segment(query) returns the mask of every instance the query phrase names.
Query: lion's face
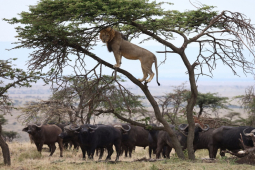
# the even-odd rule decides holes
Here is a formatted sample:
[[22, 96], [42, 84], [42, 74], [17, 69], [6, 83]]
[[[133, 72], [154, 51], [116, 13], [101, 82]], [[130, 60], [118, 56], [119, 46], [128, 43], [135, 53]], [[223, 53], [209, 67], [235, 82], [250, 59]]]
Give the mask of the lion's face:
[[115, 33], [114, 29], [110, 28], [112, 27], [108, 27], [100, 31], [100, 38], [102, 41], [102, 42], [106, 43], [112, 40], [115, 35]]
[[109, 32], [102, 32], [104, 33], [100, 33], [100, 37], [103, 43], [108, 43], [106, 42], [110, 41], [111, 37]]

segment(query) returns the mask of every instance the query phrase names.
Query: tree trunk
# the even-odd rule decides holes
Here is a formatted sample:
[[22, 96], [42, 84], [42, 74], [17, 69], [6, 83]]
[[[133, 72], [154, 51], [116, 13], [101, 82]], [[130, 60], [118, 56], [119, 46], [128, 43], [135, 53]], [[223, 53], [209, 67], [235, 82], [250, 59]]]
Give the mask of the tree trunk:
[[189, 159], [194, 160], [195, 158], [194, 150], [193, 145], [194, 137], [195, 125], [193, 117], [193, 110], [196, 103], [197, 96], [198, 94], [195, 77], [194, 69], [197, 64], [195, 62], [192, 66], [190, 63], [184, 51], [184, 48], [185, 50], [187, 44], [182, 46], [184, 47], [180, 49], [182, 50], [180, 52], [179, 50], [179, 55], [180, 55], [188, 71], [189, 77], [190, 86], [191, 90], [191, 95], [189, 99], [188, 98], [188, 103], [186, 109], [187, 119], [189, 126], [189, 130], [187, 140], [187, 145], [188, 155]]
[[1, 133], [2, 135], [2, 126], [0, 123], [0, 146], [2, 150], [4, 162], [5, 165], [11, 165], [11, 161], [9, 148], [8, 145], [3, 139]]
[[198, 120], [202, 114], [203, 110], [202, 104], [200, 107], [199, 105], [200, 111], [199, 109]]
[[89, 110], [87, 114], [86, 124], [90, 124], [90, 120], [92, 115], [93, 109], [93, 100], [91, 100], [89, 104]]
[[195, 125], [193, 117], [193, 110], [196, 103], [197, 95], [198, 97], [198, 92], [196, 84], [194, 70], [194, 66], [192, 66], [188, 69], [189, 74], [189, 78], [191, 90], [191, 96], [189, 100], [188, 99], [188, 104], [186, 109], [187, 113], [187, 119], [189, 126], [189, 131], [188, 135], [187, 144], [188, 155], [189, 159], [194, 160], [195, 158], [194, 150], [193, 146], [194, 136], [195, 129]]

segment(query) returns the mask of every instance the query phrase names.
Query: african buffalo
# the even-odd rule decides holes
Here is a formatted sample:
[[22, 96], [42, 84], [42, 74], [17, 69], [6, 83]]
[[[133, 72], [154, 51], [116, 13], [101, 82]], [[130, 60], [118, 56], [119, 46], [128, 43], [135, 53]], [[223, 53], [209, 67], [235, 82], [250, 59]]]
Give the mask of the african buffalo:
[[100, 149], [101, 151], [99, 158], [100, 159], [101, 159], [103, 150], [105, 150], [102, 148], [107, 148], [108, 152], [107, 158], [105, 159], [111, 159], [111, 156], [113, 152], [112, 146], [114, 145], [116, 149], [117, 154], [116, 156], [116, 160], [120, 159], [119, 158], [120, 149], [121, 145], [121, 135], [120, 131], [111, 126], [105, 125], [92, 125], [84, 124], [86, 125], [76, 126], [77, 127], [71, 126], [65, 129], [65, 133], [60, 134], [60, 136], [64, 138], [68, 137], [77, 138], [79, 142], [83, 154], [83, 158], [85, 158], [86, 151], [87, 153], [89, 158], [93, 160], [94, 153], [96, 149]]
[[[158, 134], [157, 149], [156, 158], [159, 159], [160, 155], [160, 153], [165, 145], [168, 145], [169, 152], [171, 152], [173, 145], [170, 138], [168, 133], [167, 132], [162, 130], [163, 131], [159, 131]], [[187, 147], [187, 141], [188, 129], [188, 125], [186, 124], [180, 124], [179, 127], [180, 131], [176, 131], [175, 129], [175, 133], [181, 145], [183, 150], [185, 150]], [[200, 124], [196, 123], [195, 132], [194, 131], [195, 135], [194, 138], [193, 145], [197, 145], [196, 144], [199, 138], [199, 132], [208, 130], [210, 126], [206, 125], [208, 127], [202, 127]]]
[[129, 157], [133, 156], [132, 155], [132, 150], [137, 146], [142, 147], [146, 148], [145, 147], [149, 146], [149, 132], [142, 127], [133, 125], [125, 124], [118, 124], [113, 126], [116, 128], [118, 128], [124, 132], [122, 136], [122, 147], [125, 151], [125, 155], [127, 158], [127, 152], [129, 152]]
[[33, 125], [29, 125], [21, 130], [27, 132], [32, 138], [36, 146], [38, 151], [41, 152], [43, 144], [47, 144], [51, 149], [50, 157], [51, 156], [52, 156], [56, 149], [55, 142], [58, 142], [60, 150], [60, 156], [62, 157], [63, 148], [62, 139], [58, 136], [62, 131], [58, 126], [54, 125], [43, 125], [39, 126], [34, 124]]
[[213, 131], [212, 136], [212, 143], [209, 148], [209, 154], [210, 158], [215, 158], [217, 154], [218, 149], [225, 150], [227, 149], [233, 152], [237, 152], [241, 149], [243, 149], [241, 144], [239, 140], [240, 138], [240, 133], [243, 137], [243, 141], [246, 146], [250, 146], [253, 147], [253, 142], [250, 137], [246, 136], [248, 132], [249, 133], [254, 133], [255, 131], [253, 127], [245, 126], [234, 127], [230, 126], [221, 126]]
[[[152, 150], [155, 155], [156, 153], [158, 139], [158, 137], [160, 130], [149, 129], [145, 129], [149, 131], [149, 156], [151, 159], [151, 156]], [[162, 151], [162, 156], [165, 158], [169, 158], [170, 154], [172, 148], [169, 148], [168, 145], [164, 145], [162, 148], [161, 153]], [[175, 126], [173, 125], [169, 125], [173, 131], [175, 128]], [[152, 128], [153, 127], [157, 126], [155, 124], [151, 124]]]

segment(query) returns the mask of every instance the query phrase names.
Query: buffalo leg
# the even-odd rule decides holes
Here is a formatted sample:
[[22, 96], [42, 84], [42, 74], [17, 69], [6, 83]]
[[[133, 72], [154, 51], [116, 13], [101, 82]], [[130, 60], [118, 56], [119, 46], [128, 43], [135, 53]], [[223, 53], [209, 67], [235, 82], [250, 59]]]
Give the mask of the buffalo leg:
[[165, 145], [162, 141], [158, 141], [157, 145], [156, 154], [156, 159], [159, 159], [160, 158], [160, 154], [162, 150], [164, 145]]
[[120, 151], [121, 145], [121, 141], [118, 141], [114, 144], [116, 152], [116, 157], [115, 161], [118, 161], [119, 159]]
[[99, 160], [102, 159], [104, 151], [104, 148], [100, 148], [100, 151]]
[[88, 150], [90, 151], [89, 155], [89, 159], [93, 159], [94, 154], [96, 149], [96, 146], [90, 146], [92, 147]]
[[151, 149], [153, 148], [149, 146], [149, 157], [151, 160], [151, 154], [153, 149]]
[[[49, 156], [52, 156], [56, 149], [56, 148], [55, 144], [51, 144], [51, 152]], [[62, 153], [61, 152], [61, 154], [62, 154]]]
[[112, 145], [111, 147], [107, 147], [108, 154], [106, 158], [106, 160], [111, 160], [111, 156], [113, 152]]
[[58, 143], [60, 151], [60, 157], [63, 157], [63, 146], [62, 139], [59, 139]]
[[168, 159], [170, 159], [170, 153], [172, 149], [171, 147], [167, 146], [163, 147], [165, 148], [165, 157]]
[[128, 157], [129, 147], [125, 147], [125, 157]]
[[128, 148], [129, 154], [130, 159], [132, 156], [133, 147], [130, 147]]
[[36, 143], [37, 149], [40, 153], [41, 153], [43, 145], [43, 143]]
[[81, 147], [82, 153], [83, 155], [83, 159], [86, 159], [86, 149], [83, 147]]
[[40, 144], [41, 143], [35, 143], [36, 147], [37, 147], [37, 151], [41, 152], [40, 151], [40, 146], [39, 148]]
[[225, 152], [222, 150], [226, 150], [224, 149], [220, 149], [220, 153], [221, 157], [224, 157], [225, 156]]
[[212, 158], [216, 158], [217, 153], [218, 149], [218, 147], [214, 146], [213, 147]]

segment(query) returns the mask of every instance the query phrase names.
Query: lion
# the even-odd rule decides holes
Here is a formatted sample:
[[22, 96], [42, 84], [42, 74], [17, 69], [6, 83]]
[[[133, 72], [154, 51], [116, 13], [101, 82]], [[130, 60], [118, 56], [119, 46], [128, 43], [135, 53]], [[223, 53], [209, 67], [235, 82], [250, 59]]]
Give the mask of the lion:
[[[157, 82], [160, 87], [160, 83], [158, 81], [158, 76], [157, 59], [155, 55], [151, 52], [147, 50], [129, 42], [125, 40], [123, 34], [117, 31], [110, 27], [108, 27], [100, 31], [100, 38], [102, 42], [107, 44], [107, 47], [109, 52], [113, 52], [116, 60], [116, 64], [114, 66], [115, 68], [119, 68], [121, 64], [121, 60], [122, 56], [123, 56], [128, 59], [135, 60], [140, 60], [143, 73], [143, 79], [137, 79], [141, 82], [146, 81], [144, 82], [149, 82], [153, 79], [154, 75], [152, 71], [152, 65], [155, 61], [156, 76]], [[149, 79], [147, 81], [146, 78], [150, 75]]]

